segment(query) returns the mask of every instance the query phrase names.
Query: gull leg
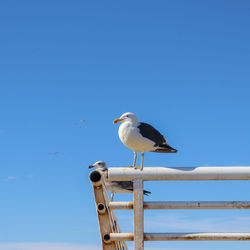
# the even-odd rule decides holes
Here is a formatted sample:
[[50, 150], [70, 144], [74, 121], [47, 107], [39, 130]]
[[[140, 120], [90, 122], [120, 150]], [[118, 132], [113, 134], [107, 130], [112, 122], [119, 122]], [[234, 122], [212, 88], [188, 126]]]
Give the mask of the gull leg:
[[143, 166], [144, 156], [145, 152], [142, 152], [142, 158], [141, 163], [140, 170], [143, 170]]
[[134, 152], [134, 160], [133, 167], [135, 168], [137, 158], [137, 154], [138, 153]]
[[113, 201], [114, 195], [114, 193], [112, 191], [111, 197], [111, 201]]

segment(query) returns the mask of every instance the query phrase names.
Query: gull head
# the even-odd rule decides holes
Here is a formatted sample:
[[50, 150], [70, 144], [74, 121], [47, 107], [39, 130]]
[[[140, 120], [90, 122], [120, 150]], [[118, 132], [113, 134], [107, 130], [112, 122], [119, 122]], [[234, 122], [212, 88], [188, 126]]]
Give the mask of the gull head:
[[102, 171], [103, 171], [107, 170], [106, 163], [102, 161], [98, 161], [92, 165], [89, 166], [89, 168], [93, 168], [100, 169]]
[[128, 113], [124, 113], [120, 118], [114, 120], [113, 123], [126, 122], [128, 121], [133, 123], [135, 124], [139, 123], [138, 122], [137, 116], [134, 113], [130, 112], [126, 112]]

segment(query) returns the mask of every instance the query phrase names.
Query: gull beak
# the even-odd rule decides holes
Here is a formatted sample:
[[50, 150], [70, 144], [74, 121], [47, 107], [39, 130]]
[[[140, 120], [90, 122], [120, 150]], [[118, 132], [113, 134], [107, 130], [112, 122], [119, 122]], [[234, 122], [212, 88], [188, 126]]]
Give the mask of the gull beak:
[[117, 118], [119, 119], [116, 119], [112, 122], [115, 124], [124, 120], [121, 118]]
[[96, 166], [93, 165], [91, 165], [87, 168], [91, 169], [89, 168], [94, 168]]

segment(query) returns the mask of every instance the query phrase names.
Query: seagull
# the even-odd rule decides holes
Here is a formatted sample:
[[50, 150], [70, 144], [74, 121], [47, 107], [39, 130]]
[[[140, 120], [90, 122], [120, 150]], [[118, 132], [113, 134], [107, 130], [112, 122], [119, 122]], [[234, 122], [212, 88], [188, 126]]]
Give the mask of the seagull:
[[146, 151], [162, 153], [176, 153], [177, 150], [168, 145], [167, 139], [157, 130], [149, 124], [141, 122], [138, 122], [137, 116], [130, 112], [128, 112], [123, 114], [120, 118], [114, 120], [113, 123], [115, 124], [121, 122], [121, 124], [119, 127], [119, 137], [123, 144], [129, 148], [134, 151], [134, 158], [133, 167], [135, 168], [137, 157], [137, 152], [142, 152], [142, 159], [140, 169], [143, 170], [143, 165], [144, 155]]
[[[103, 174], [105, 176], [104, 181], [105, 187], [112, 193], [111, 197], [111, 201], [113, 201], [114, 195], [114, 193], [133, 193], [133, 182], [131, 181], [108, 181], [106, 177], [108, 170], [106, 166], [106, 163], [102, 161], [98, 161], [92, 165], [89, 166], [89, 168], [95, 168], [100, 170]], [[148, 195], [152, 193], [143, 189], [144, 195]]]

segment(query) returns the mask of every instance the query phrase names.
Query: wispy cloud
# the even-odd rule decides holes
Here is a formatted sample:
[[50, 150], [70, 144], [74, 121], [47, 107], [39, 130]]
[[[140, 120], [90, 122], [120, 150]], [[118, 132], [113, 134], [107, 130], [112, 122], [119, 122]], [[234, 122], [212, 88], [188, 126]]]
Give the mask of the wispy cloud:
[[[229, 215], [211, 216], [203, 218], [185, 215], [178, 215], [163, 215], [145, 216], [145, 231], [150, 232], [159, 232], [160, 230], [165, 232], [169, 231], [196, 232], [249, 232], [250, 222], [250, 216], [246, 215]], [[118, 214], [118, 220], [123, 232], [130, 232], [133, 228], [133, 215], [126, 215]]]
[[[0, 243], [0, 250], [100, 250], [101, 248], [100, 246], [86, 245], [77, 244], [57, 243]], [[158, 247], [155, 245], [158, 243], [154, 243], [153, 246], [146, 246], [145, 249], [150, 250], [183, 250], [183, 248], [170, 246]], [[200, 247], [202, 248], [194, 248], [197, 250], [208, 250], [208, 248]], [[193, 250], [193, 247], [189, 246], [191, 247], [185, 247], [185, 250]], [[128, 248], [133, 250], [133, 244], [129, 244], [132, 246]]]
[[28, 174], [26, 175], [19, 177], [21, 176], [16, 177], [18, 176], [9, 176], [3, 179], [2, 180], [2, 181], [7, 182], [13, 181], [17, 179], [25, 179], [23, 178], [29, 179], [33, 179], [33, 175], [32, 174]]
[[9, 176], [6, 178], [2, 180], [6, 182], [7, 182], [15, 180], [17, 178], [14, 176]]
[[41, 242], [43, 243], [0, 243], [0, 250], [46, 250], [44, 249], [49, 250], [99, 250], [100, 248], [99, 246], [83, 245], [79, 244], [59, 243], [45, 243]]
[[172, 230], [194, 231], [220, 232], [249, 232], [250, 216], [237, 216], [239, 215], [231, 216], [216, 217], [202, 218], [194, 218], [183, 216], [172, 215], [170, 216], [155, 216], [153, 220], [145, 220], [146, 228], [153, 229], [149, 231], [157, 229], [164, 229], [165, 231], [170, 229]]

